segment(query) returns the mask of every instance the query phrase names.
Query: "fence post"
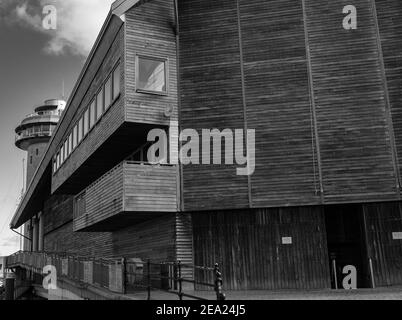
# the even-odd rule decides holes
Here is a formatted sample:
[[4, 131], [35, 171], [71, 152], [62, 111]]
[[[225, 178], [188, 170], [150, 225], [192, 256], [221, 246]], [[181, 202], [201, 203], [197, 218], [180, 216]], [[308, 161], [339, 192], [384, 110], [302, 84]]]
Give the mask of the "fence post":
[[148, 295], [147, 300], [151, 300], [151, 279], [150, 270], [151, 264], [149, 258], [147, 261], [147, 289]]
[[179, 293], [178, 293], [180, 301], [181, 300], [183, 300], [182, 283], [182, 278], [181, 261], [178, 261], [178, 275], [179, 289]]
[[222, 273], [220, 272], [218, 263], [216, 263], [214, 268], [215, 276], [215, 290], [218, 302], [226, 299], [226, 297], [224, 293], [222, 291], [223, 280], [222, 277]]
[[126, 274], [127, 274], [126, 269], [126, 258], [123, 257], [122, 260], [122, 288], [123, 294], [126, 294], [127, 291], [126, 288], [127, 279]]
[[335, 287], [336, 291], [338, 289], [337, 276], [336, 264], [336, 260], [334, 258], [332, 261], [333, 272], [334, 276]]

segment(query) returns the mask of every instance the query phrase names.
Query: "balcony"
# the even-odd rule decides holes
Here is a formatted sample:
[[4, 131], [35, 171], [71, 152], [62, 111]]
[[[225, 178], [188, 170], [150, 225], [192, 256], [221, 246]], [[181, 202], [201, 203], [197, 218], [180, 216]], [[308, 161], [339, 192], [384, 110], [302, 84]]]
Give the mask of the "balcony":
[[74, 231], [112, 231], [121, 228], [130, 224], [137, 223], [165, 213], [177, 211], [177, 167], [172, 165], [154, 165], [136, 162], [124, 161], [115, 167], [100, 178], [75, 197], [74, 206]]

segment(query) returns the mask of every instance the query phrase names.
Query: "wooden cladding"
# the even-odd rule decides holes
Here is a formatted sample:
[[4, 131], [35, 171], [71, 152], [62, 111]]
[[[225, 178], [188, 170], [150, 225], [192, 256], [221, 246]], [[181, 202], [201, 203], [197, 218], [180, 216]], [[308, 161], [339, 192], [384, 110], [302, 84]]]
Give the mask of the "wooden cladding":
[[[151, 213], [159, 214], [163, 212], [177, 212], [177, 185], [176, 187], [177, 174], [176, 167], [168, 165], [149, 165], [125, 161], [114, 168], [92, 184], [82, 193], [75, 198], [75, 209], [77, 210], [74, 215], [74, 230], [76, 231], [90, 227], [113, 218], [125, 220], [119, 215], [132, 216], [131, 222], [137, 217], [150, 217]], [[111, 231], [113, 227], [113, 222], [107, 227], [103, 227], [103, 230]], [[85, 208], [85, 213], [81, 212], [81, 208]]]
[[[126, 87], [125, 91], [126, 99], [126, 117], [127, 121], [139, 122], [155, 124], [168, 124], [170, 120], [177, 120], [177, 112], [178, 108], [177, 97], [177, 73], [176, 50], [176, 41], [174, 27], [175, 22], [173, 1], [155, 0], [134, 7], [127, 11], [125, 27]], [[154, 94], [150, 91], [141, 91], [141, 84], [136, 82], [139, 78], [138, 61], [139, 57], [146, 57], [165, 61], [166, 69], [166, 85], [164, 93], [158, 95]], [[165, 110], [174, 110], [170, 116], [165, 116]]]
[[350, 3], [342, 0], [254, 1], [238, 0], [213, 1], [207, 0], [179, 0], [180, 106], [180, 123], [182, 128], [254, 129], [256, 136], [256, 171], [249, 177], [236, 176], [235, 166], [227, 165], [218, 166], [190, 165], [183, 166], [183, 201], [185, 210], [197, 210], [325, 204], [345, 202], [392, 200], [399, 199], [398, 156], [400, 141], [398, 107], [400, 103], [400, 60], [398, 54], [400, 31], [393, 19], [401, 14], [400, 5], [396, 2], [376, 1], [378, 20], [375, 11], [374, 1], [358, 0], [353, 3], [357, 8], [358, 25], [356, 30], [344, 30], [342, 23], [345, 15], [341, 10]]
[[[298, 208], [268, 209], [245, 211], [224, 211], [192, 214], [194, 237], [194, 257], [195, 265], [213, 265], [216, 261], [220, 264], [224, 278], [224, 286], [225, 290], [260, 289], [297, 289], [330, 288], [329, 266], [326, 246], [325, 223], [324, 214], [321, 207], [300, 207]], [[206, 282], [211, 281], [204, 272], [195, 272], [196, 280]], [[291, 238], [291, 244], [284, 243], [282, 238]]]
[[311, 61], [312, 84], [316, 111], [324, 193], [325, 200], [329, 202], [351, 200], [364, 200], [392, 195], [396, 196], [396, 173], [393, 164], [392, 147], [390, 137], [390, 128], [387, 122], [387, 109], [382, 77], [376, 33], [375, 18], [371, 6], [371, 1], [363, 0], [354, 1], [354, 5], [358, 8], [358, 26], [356, 30], [344, 30], [340, 23], [343, 16], [339, 14], [345, 1], [318, 2], [313, 0], [305, 0], [305, 10], [308, 39]]
[[373, 3], [373, 9], [377, 15], [379, 44], [382, 51], [384, 79], [384, 86], [387, 96], [387, 101], [391, 110], [392, 120], [396, 150], [399, 178], [400, 179], [400, 174], [402, 162], [402, 85], [402, 57], [401, 53], [402, 43], [402, 6], [400, 1], [396, 0], [375, 0]]

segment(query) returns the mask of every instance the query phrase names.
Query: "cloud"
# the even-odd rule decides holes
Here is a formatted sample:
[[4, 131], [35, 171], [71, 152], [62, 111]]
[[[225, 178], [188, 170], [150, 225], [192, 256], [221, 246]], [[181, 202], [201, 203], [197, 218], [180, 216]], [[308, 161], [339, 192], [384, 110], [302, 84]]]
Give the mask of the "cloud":
[[[3, 18], [7, 13], [12, 17], [7, 19], [8, 23], [15, 23], [33, 29], [38, 32], [48, 35], [50, 39], [45, 45], [44, 50], [47, 54], [56, 55], [70, 53], [86, 57], [90, 51], [114, 0], [28, 0], [0, 0], [0, 8]], [[45, 16], [42, 11], [45, 5], [53, 5], [57, 11], [57, 26], [56, 30], [47, 30], [42, 27], [42, 21]]]

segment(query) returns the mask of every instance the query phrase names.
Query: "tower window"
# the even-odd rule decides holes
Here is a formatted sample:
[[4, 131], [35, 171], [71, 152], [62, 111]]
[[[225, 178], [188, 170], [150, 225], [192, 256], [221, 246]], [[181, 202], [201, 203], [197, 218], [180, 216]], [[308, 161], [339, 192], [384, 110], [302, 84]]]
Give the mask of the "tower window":
[[36, 150], [36, 154], [38, 157], [39, 152], [38, 147]]

